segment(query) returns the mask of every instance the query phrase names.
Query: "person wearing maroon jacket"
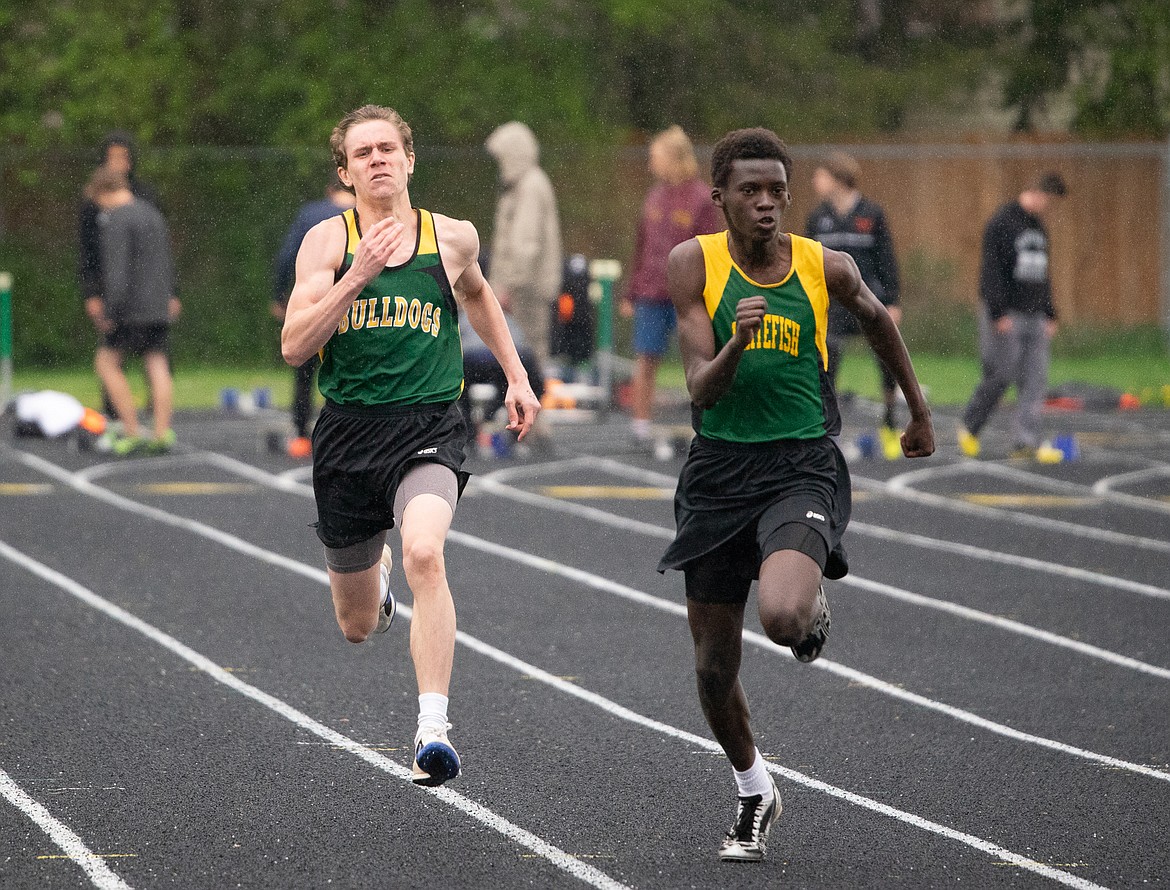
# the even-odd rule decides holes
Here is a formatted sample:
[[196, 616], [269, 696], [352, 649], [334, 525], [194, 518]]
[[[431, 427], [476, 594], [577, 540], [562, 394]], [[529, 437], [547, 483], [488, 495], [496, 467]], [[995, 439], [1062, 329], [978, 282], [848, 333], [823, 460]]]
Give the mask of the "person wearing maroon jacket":
[[650, 439], [657, 370], [676, 325], [676, 315], [667, 289], [666, 270], [669, 253], [676, 245], [697, 235], [714, 233], [724, 228], [708, 185], [701, 179], [692, 144], [682, 128], [676, 125], [656, 135], [649, 145], [649, 169], [656, 181], [645, 197], [638, 226], [631, 271], [620, 308], [623, 317], [633, 317], [633, 345], [636, 361], [632, 385], [632, 431], [635, 439], [643, 442]]

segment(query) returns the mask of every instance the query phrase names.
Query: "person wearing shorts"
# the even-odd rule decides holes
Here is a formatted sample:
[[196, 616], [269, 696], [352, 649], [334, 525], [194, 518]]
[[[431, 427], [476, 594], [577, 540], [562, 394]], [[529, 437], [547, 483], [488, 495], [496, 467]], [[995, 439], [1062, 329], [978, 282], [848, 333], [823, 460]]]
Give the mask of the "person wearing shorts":
[[636, 357], [631, 386], [631, 432], [635, 441], [644, 442], [650, 439], [657, 371], [676, 326], [676, 318], [667, 287], [666, 272], [667, 257], [674, 246], [695, 235], [718, 231], [721, 225], [709, 188], [700, 176], [692, 144], [682, 128], [676, 125], [657, 134], [649, 144], [648, 167], [656, 182], [645, 196], [638, 225], [630, 276], [619, 309], [623, 316], [633, 319], [632, 347]]
[[739, 800], [735, 820], [718, 849], [723, 861], [759, 861], [765, 857], [768, 832], [781, 813], [780, 796], [753, 739], [746, 697], [739, 679], [744, 613], [752, 582], [756, 579], [759, 617], [767, 636], [805, 662], [816, 660], [825, 645], [832, 620], [822, 581], [843, 577], [849, 569], [841, 540], [852, 510], [849, 471], [833, 438], [841, 423], [827, 368], [826, 328], [830, 297], [854, 313], [876, 354], [888, 365], [906, 394], [911, 418], [900, 442], [906, 457], [925, 457], [935, 450], [930, 415], [899, 332], [884, 306], [865, 285], [852, 258], [812, 240], [783, 232], [780, 220], [790, 204], [791, 157], [784, 143], [769, 129], [732, 130], [715, 146], [712, 159], [713, 194], [728, 230], [687, 240], [671, 251], [667, 272], [696, 432], [674, 497], [677, 533], [657, 569], [684, 572], [688, 617], [694, 645], [699, 700], [709, 726], [731, 762]]
[[[121, 433], [110, 440], [111, 451], [119, 456], [170, 451], [177, 441], [172, 427], [173, 389], [169, 355], [169, 329], [182, 308], [175, 294], [175, 270], [168, 227], [161, 213], [149, 202], [136, 196], [125, 173], [111, 166], [98, 167], [87, 185], [86, 196], [100, 209], [101, 293], [86, 298], [86, 311], [101, 337], [95, 356], [95, 370], [121, 425]], [[142, 436], [134, 398], [123, 367], [126, 355], [142, 356], [152, 404], [153, 438]]]
[[458, 325], [460, 308], [504, 369], [508, 384], [505, 400], [510, 429], [525, 438], [540, 408], [509, 333], [502, 310], [478, 263], [479, 239], [474, 225], [411, 206], [408, 185], [415, 163], [411, 128], [393, 109], [368, 104], [346, 115], [333, 131], [330, 145], [340, 181], [355, 193], [356, 207], [312, 227], [302, 240], [282, 331], [282, 355], [295, 368], [319, 353], [318, 386], [325, 400], [312, 437], [313, 481], [318, 516], [317, 533], [324, 546], [336, 619], [347, 641], [361, 643], [390, 626], [396, 606], [388, 584], [392, 558], [385, 534], [392, 527], [400, 531], [403, 569], [414, 599], [410, 639], [420, 703], [411, 769], [415, 783], [435, 787], [459, 775], [461, 762], [449, 739], [448, 707], [456, 627], [455, 607], [445, 573], [444, 546], [466, 475], [461, 469], [469, 432], [457, 403], [464, 383]]

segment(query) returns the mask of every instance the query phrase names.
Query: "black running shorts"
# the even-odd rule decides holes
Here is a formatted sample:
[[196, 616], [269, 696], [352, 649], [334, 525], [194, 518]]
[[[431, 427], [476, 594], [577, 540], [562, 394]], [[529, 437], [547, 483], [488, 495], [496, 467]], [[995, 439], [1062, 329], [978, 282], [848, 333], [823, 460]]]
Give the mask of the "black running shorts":
[[372, 408], [326, 403], [313, 429], [313, 484], [318, 513], [317, 534], [326, 547], [340, 549], [367, 540], [382, 531], [394, 527], [393, 500], [402, 477], [411, 464], [420, 461], [438, 463], [456, 472], [460, 494], [470, 475], [461, 470], [469, 431], [456, 402], [417, 406], [380, 406]]
[[[676, 537], [660, 561], [658, 570], [676, 569], [698, 574], [706, 562], [718, 562], [718, 571], [701, 571], [706, 577], [727, 576], [730, 589], [744, 591], [758, 575], [762, 560], [778, 546], [803, 551], [819, 562], [826, 577], [841, 578], [849, 570], [841, 540], [851, 514], [851, 479], [843, 456], [831, 437], [756, 444], [725, 443], [699, 436], [694, 439], [675, 495]], [[782, 529], [791, 523], [806, 526], [824, 542], [789, 543], [805, 537]]]
[[169, 356], [169, 333], [170, 325], [165, 322], [155, 324], [120, 324], [102, 336], [102, 342], [104, 346], [130, 355], [141, 356], [152, 353], [160, 353]]

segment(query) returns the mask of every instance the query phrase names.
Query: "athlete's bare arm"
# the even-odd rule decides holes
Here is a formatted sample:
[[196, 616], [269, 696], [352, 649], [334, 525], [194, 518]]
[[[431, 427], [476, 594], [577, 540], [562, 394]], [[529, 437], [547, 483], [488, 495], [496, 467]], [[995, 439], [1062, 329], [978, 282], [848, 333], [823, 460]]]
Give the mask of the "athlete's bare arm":
[[505, 404], [509, 420], [507, 429], [517, 431], [520, 440], [528, 434], [540, 409], [540, 403], [530, 385], [527, 373], [519, 357], [499, 301], [484, 276], [478, 262], [480, 244], [477, 231], [472, 223], [434, 214], [436, 233], [444, 263], [456, 297], [465, 312], [472, 327], [488, 347], [505, 373], [508, 383]]
[[908, 457], [925, 457], [933, 453], [935, 445], [930, 412], [920, 388], [909, 356], [896, 324], [885, 307], [865, 284], [852, 257], [843, 252], [824, 249], [825, 279], [829, 295], [856, 316], [870, 346], [894, 376], [905, 395], [911, 419], [901, 439], [904, 454]]
[[678, 320], [677, 329], [688, 390], [693, 402], [701, 408], [710, 408], [730, 390], [743, 352], [761, 326], [766, 307], [764, 297], [742, 298], [737, 305], [736, 333], [716, 356], [714, 334], [703, 296], [705, 281], [705, 265], [699, 241], [692, 239], [675, 246], [668, 259], [667, 284]]
[[288, 364], [298, 367], [319, 351], [336, 331], [342, 318], [362, 289], [384, 269], [392, 253], [402, 241], [405, 229], [401, 223], [391, 217], [375, 222], [364, 234], [356, 249], [352, 265], [341, 279], [335, 283], [335, 276], [343, 261], [346, 242], [346, 228], [340, 217], [334, 217], [316, 225], [306, 234], [297, 256], [295, 283], [287, 306], [282, 333], [282, 355]]

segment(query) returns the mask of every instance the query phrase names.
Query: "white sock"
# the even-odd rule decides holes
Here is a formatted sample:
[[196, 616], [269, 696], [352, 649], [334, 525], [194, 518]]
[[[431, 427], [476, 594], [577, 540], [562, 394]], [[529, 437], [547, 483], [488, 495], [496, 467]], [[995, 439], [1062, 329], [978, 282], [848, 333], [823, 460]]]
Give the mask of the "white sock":
[[652, 427], [651, 420], [646, 418], [634, 418], [631, 422], [631, 429], [634, 436], [639, 439], [646, 439], [650, 437], [652, 433]]
[[760, 795], [765, 803], [774, 797], [772, 784], [769, 778], [762, 756], [756, 747], [754, 761], [747, 771], [740, 772], [733, 767], [733, 773], [740, 797], [748, 797]]
[[448, 697], [438, 693], [423, 693], [418, 696], [419, 706], [418, 726], [420, 730], [424, 728], [445, 730], [448, 726], [447, 712], [448, 702]]

